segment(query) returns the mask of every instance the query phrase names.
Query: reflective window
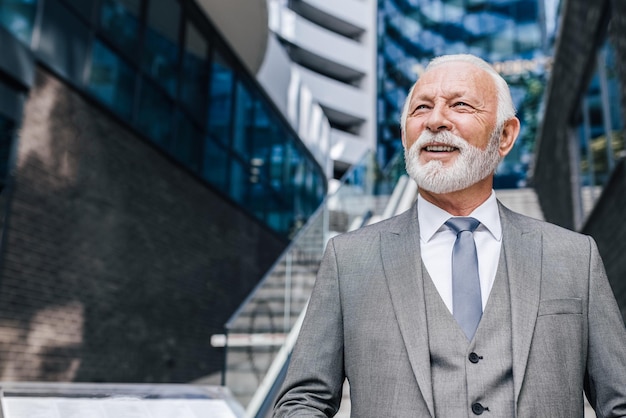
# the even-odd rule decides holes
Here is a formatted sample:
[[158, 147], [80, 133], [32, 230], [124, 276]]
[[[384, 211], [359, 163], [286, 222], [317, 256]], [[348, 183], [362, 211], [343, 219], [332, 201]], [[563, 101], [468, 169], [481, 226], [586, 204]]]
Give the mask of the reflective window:
[[244, 205], [248, 203], [249, 177], [249, 171], [246, 165], [244, 165], [239, 159], [232, 159], [231, 163], [230, 182], [230, 187], [229, 194], [237, 203]]
[[70, 6], [87, 20], [91, 21], [93, 14], [94, 4], [96, 0], [66, 0], [66, 3], [70, 5]]
[[145, 44], [143, 54], [143, 67], [170, 95], [175, 96], [177, 85], [177, 66], [179, 43], [180, 6], [177, 0], [151, 0], [149, 4]]
[[[206, 20], [194, 15], [196, 7], [185, 7], [193, 0], [45, 0], [0, 0], [0, 24], [22, 41], [31, 43], [32, 32], [40, 33], [38, 45], [31, 46], [43, 62], [78, 88], [82, 88], [148, 140], [188, 170], [238, 204], [250, 214], [285, 236], [296, 232], [322, 201], [326, 192], [326, 181], [323, 172], [285, 119], [274, 107], [262, 89]], [[5, 141], [11, 128], [6, 120], [0, 120], [0, 177], [6, 168], [2, 165], [9, 148]], [[405, 64], [404, 73], [409, 72], [414, 61]], [[34, 28], [35, 15], [40, 16], [39, 27]], [[42, 12], [36, 10], [40, 3]]]
[[183, 76], [181, 79], [181, 99], [199, 122], [203, 120], [204, 116], [204, 107], [206, 91], [206, 75], [208, 71], [207, 64], [208, 43], [193, 23], [188, 22], [186, 26], [185, 37], [185, 46], [183, 60]]
[[151, 82], [144, 79], [142, 83], [141, 90], [137, 124], [139, 129], [146, 134], [153, 142], [166, 151], [172, 151], [171, 144], [175, 114], [172, 100], [164, 94], [160, 88]]
[[89, 74], [87, 81], [87, 89], [100, 100], [110, 107], [114, 111], [125, 119], [130, 120], [132, 112], [132, 108], [134, 87], [134, 74], [130, 67], [120, 57], [115, 54], [101, 42], [96, 41], [93, 46], [92, 51], [91, 64]]
[[246, 85], [241, 82], [237, 84], [236, 93], [234, 113], [233, 136], [233, 149], [237, 152], [245, 156], [249, 156], [249, 150], [252, 140], [254, 125], [254, 103], [248, 88]]
[[0, 3], [0, 24], [10, 32], [17, 38], [26, 44], [30, 44], [33, 30], [36, 11], [38, 0], [2, 0]]
[[103, 0], [100, 12], [100, 25], [107, 37], [109, 39], [129, 57], [135, 58], [139, 39], [139, 20], [141, 0]]
[[234, 81], [234, 73], [231, 67], [218, 51], [213, 56], [211, 75], [209, 101], [208, 127], [210, 133], [214, 139], [225, 144], [229, 144], [232, 121], [233, 89]]
[[39, 30], [38, 43], [35, 47], [37, 51], [38, 58], [44, 59], [49, 66], [71, 80], [82, 82], [90, 41], [89, 28], [78, 16], [59, 0], [46, 0], [43, 4], [42, 20]]
[[192, 120], [185, 113], [179, 113], [177, 123], [177, 131], [172, 143], [172, 151], [176, 158], [196, 173], [199, 172], [202, 156], [201, 152], [202, 138], [202, 134], [200, 130]]
[[228, 180], [228, 175], [229, 157], [227, 152], [221, 145], [209, 138], [205, 142], [202, 157], [202, 177], [222, 192], [227, 192]]
[[15, 129], [15, 125], [14, 121], [0, 114], [0, 192], [5, 188], [6, 180], [9, 170], [9, 165], [11, 150]]

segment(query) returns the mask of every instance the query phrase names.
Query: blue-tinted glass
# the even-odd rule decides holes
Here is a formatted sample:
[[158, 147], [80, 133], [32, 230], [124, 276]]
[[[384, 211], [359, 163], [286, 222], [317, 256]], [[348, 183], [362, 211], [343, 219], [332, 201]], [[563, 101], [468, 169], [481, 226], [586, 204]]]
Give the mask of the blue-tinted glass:
[[237, 159], [232, 159], [231, 163], [229, 195], [237, 202], [243, 205], [248, 203], [249, 179], [249, 171], [247, 166], [242, 163]]
[[38, 0], [2, 0], [0, 3], [0, 24], [10, 32], [17, 38], [26, 44], [30, 44], [32, 35], [36, 9]]
[[13, 120], [7, 118], [0, 114], [0, 193], [4, 188], [8, 171], [8, 167], [15, 128], [15, 124]]
[[47, 64], [65, 77], [80, 84], [83, 82], [85, 64], [91, 40], [89, 28], [78, 16], [59, 0], [48, 0], [43, 3], [43, 9], [37, 45], [33, 45], [39, 58], [44, 60]]
[[202, 177], [214, 186], [220, 190], [226, 192], [228, 183], [228, 153], [222, 146], [211, 139], [205, 140], [202, 156], [203, 157], [202, 166]]
[[137, 122], [139, 130], [146, 134], [149, 138], [163, 149], [171, 151], [174, 116], [172, 101], [156, 86], [151, 83], [147, 80], [143, 80], [141, 91], [140, 100], [139, 113]]
[[149, 4], [147, 28], [145, 36], [143, 67], [170, 95], [175, 96], [177, 85], [177, 65], [179, 45], [180, 6], [177, 0], [151, 0]]
[[120, 57], [116, 55], [99, 41], [96, 41], [92, 49], [91, 65], [87, 83], [87, 89], [100, 100], [106, 104], [115, 112], [127, 120], [131, 118], [134, 87], [134, 75], [130, 68]]
[[252, 140], [252, 160], [259, 162], [261, 173], [265, 180], [269, 178], [269, 172], [270, 168], [268, 164], [269, 159], [272, 152], [272, 148], [275, 143], [284, 141], [287, 136], [284, 130], [281, 136], [278, 132], [281, 125], [275, 118], [270, 116], [265, 106], [265, 102], [257, 101], [254, 113], [254, 132], [251, 136]]
[[179, 114], [177, 134], [174, 138], [172, 150], [177, 159], [186, 166], [195, 172], [199, 172], [202, 156], [201, 152], [202, 138], [202, 134], [200, 130], [190, 118], [185, 114]]
[[66, 4], [67, 3], [82, 16], [89, 21], [91, 21], [95, 0], [66, 0]]
[[129, 58], [134, 58], [136, 53], [139, 36], [139, 24], [140, 0], [103, 0], [100, 12], [100, 25], [103, 31], [110, 40], [119, 48], [127, 54]]
[[186, 28], [185, 47], [183, 61], [183, 76], [181, 80], [181, 98], [184, 103], [197, 119], [198, 121], [202, 121], [206, 113], [205, 108], [206, 77], [207, 71], [207, 58], [208, 42], [192, 23], [188, 23]]
[[258, 177], [251, 173], [250, 180], [250, 191], [251, 197], [247, 206], [257, 219], [264, 221], [266, 216], [266, 207], [271, 199], [274, 197], [267, 193], [269, 191], [264, 184], [260, 183]]
[[211, 75], [209, 101], [208, 129], [212, 137], [216, 140], [224, 144], [230, 144], [232, 116], [233, 92], [234, 72], [232, 68], [217, 51], [213, 58]]
[[245, 157], [249, 156], [254, 126], [254, 111], [255, 104], [246, 85], [241, 82], [237, 84], [233, 128], [233, 149], [238, 153]]
[[293, 212], [284, 209], [279, 207], [280, 208], [270, 208], [267, 213], [266, 217], [266, 221], [269, 226], [280, 233], [286, 234], [289, 230], [289, 224], [292, 223], [293, 217]]
[[279, 190], [283, 188], [286, 179], [288, 179], [287, 174], [286, 160], [285, 155], [285, 144], [276, 144], [271, 148], [270, 153], [270, 183], [274, 189]]

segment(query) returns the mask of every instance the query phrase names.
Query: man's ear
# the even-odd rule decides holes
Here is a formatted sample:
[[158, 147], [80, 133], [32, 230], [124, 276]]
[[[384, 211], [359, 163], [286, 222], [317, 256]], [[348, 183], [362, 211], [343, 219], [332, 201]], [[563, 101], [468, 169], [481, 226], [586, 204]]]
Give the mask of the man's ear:
[[401, 129], [401, 138], [403, 147], [406, 148], [406, 137], [405, 130], [403, 129]]
[[499, 148], [499, 153], [501, 157], [505, 157], [510, 151], [514, 145], [519, 133], [520, 129], [520, 122], [517, 117], [513, 117], [505, 122], [502, 131]]

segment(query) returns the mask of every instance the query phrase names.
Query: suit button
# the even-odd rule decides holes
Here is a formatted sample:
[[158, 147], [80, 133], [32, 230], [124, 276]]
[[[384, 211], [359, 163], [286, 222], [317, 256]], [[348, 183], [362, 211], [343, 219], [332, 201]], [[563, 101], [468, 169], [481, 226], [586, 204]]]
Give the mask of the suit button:
[[471, 409], [472, 407], [472, 412], [476, 415], [481, 415], [485, 410], [485, 408], [479, 403], [473, 403]]
[[468, 356], [470, 362], [475, 364], [479, 362], [480, 358], [475, 352], [473, 352], [469, 354], [469, 358]]

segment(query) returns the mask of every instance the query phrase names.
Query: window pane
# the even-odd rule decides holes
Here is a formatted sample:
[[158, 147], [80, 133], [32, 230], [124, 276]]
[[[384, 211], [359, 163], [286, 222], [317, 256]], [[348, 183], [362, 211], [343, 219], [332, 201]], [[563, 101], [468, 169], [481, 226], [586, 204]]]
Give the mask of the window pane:
[[171, 95], [175, 95], [177, 84], [177, 76], [176, 71], [179, 45], [178, 40], [180, 17], [180, 7], [177, 0], [151, 0], [149, 4], [148, 17], [143, 65], [145, 70]]
[[107, 36], [113, 43], [130, 57], [134, 58], [137, 50], [140, 7], [141, 0], [104, 0], [101, 7], [100, 20], [100, 24]]
[[30, 44], [32, 34], [35, 15], [37, 4], [37, 0], [4, 0], [0, 2], [0, 24], [20, 40], [26, 44]]
[[210, 139], [206, 139], [204, 146], [202, 172], [202, 177], [220, 190], [227, 192], [228, 154], [220, 145]]
[[230, 142], [232, 115], [233, 91], [234, 74], [232, 69], [219, 53], [216, 53], [213, 58], [211, 75], [209, 101], [208, 129], [212, 137], [223, 144], [229, 144]]
[[249, 156], [254, 126], [253, 111], [254, 107], [254, 103], [247, 87], [242, 83], [238, 83], [236, 91], [236, 98], [234, 114], [233, 135], [233, 149], [239, 154], [245, 157]]
[[66, 0], [66, 4], [67, 3], [75, 10], [79, 13], [86, 19], [91, 22], [93, 7], [95, 0]]
[[11, 149], [15, 127], [14, 121], [1, 115], [0, 116], [0, 192], [4, 189], [8, 172], [8, 167], [11, 151]]
[[190, 118], [186, 115], [180, 114], [178, 118], [178, 126], [177, 133], [174, 139], [173, 148], [173, 152], [178, 160], [193, 171], [198, 172], [200, 167], [201, 153], [201, 140], [202, 136], [200, 131]]
[[87, 83], [87, 89], [99, 99], [106, 104], [114, 111], [127, 120], [131, 119], [134, 87], [134, 76], [130, 68], [126, 63], [100, 42], [96, 41], [92, 50], [92, 61]]
[[143, 80], [141, 91], [138, 121], [138, 128], [164, 150], [171, 151], [171, 143], [173, 122], [174, 114], [172, 102], [155, 86], [147, 80]]
[[84, 70], [88, 52], [88, 46], [91, 41], [89, 29], [85, 23], [74, 13], [58, 0], [48, 0], [43, 3], [43, 15], [39, 29], [38, 43], [35, 47], [40, 59], [66, 77], [80, 84], [83, 83]]
[[271, 147], [269, 177], [270, 175], [270, 183], [275, 190], [281, 191], [285, 185], [285, 181], [287, 177], [285, 150], [284, 144], [278, 144]]
[[248, 176], [249, 174], [246, 166], [242, 164], [239, 160], [233, 159], [231, 162], [230, 188], [229, 193], [232, 198], [240, 204], [244, 204], [247, 203], [248, 182]]
[[181, 91], [181, 99], [193, 113], [197, 120], [201, 121], [205, 113], [204, 94], [206, 90], [207, 57], [208, 43], [202, 35], [193, 24], [188, 23], [186, 29], [184, 58], [183, 59], [183, 73]]

